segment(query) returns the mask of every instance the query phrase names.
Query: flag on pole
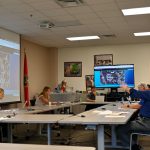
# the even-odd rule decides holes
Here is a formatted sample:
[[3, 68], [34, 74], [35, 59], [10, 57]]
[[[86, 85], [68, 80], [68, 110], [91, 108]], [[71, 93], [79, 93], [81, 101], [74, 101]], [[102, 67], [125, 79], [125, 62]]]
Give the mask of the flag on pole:
[[25, 52], [24, 59], [24, 96], [25, 106], [28, 107], [29, 105], [29, 96], [28, 83], [28, 70], [27, 59], [26, 54]]

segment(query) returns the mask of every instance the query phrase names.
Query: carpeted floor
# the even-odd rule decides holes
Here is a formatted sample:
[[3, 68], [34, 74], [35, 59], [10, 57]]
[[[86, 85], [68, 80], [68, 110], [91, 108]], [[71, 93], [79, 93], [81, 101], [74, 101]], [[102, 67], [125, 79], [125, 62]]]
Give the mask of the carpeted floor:
[[[52, 130], [52, 144], [55, 145], [68, 145], [85, 146], [89, 146], [96, 147], [97, 143], [96, 141], [97, 137], [96, 132], [93, 130], [85, 130], [85, 126], [63, 126], [60, 128]], [[17, 143], [35, 144], [47, 144], [47, 137], [46, 133], [41, 135], [38, 135], [29, 131], [29, 133], [25, 136], [20, 135], [22, 136], [17, 135], [17, 138], [14, 138], [14, 142]], [[150, 137], [140, 137], [140, 143], [144, 149], [142, 150], [150, 150]], [[106, 144], [110, 143], [109, 130], [107, 135], [105, 135], [105, 141], [108, 143]], [[105, 150], [113, 150], [115, 149], [105, 148]], [[121, 149], [116, 149], [119, 150], [123, 150]]]

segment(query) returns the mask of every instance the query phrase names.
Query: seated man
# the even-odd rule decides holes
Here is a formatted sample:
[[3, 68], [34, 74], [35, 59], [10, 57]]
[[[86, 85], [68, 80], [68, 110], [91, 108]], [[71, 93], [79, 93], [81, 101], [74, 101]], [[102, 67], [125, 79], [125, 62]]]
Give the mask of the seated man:
[[91, 88], [91, 92], [87, 95], [88, 100], [87, 98], [88, 103], [89, 102], [95, 102], [96, 96], [96, 90], [94, 86], [92, 86]]
[[[118, 137], [121, 141], [122, 145], [125, 146], [129, 147], [130, 143], [130, 134], [134, 132], [139, 133], [143, 133], [150, 132], [150, 90], [137, 90], [129, 88], [126, 86], [122, 86], [123, 89], [130, 94], [131, 98], [137, 98], [141, 101], [140, 102], [136, 104], [132, 104], [128, 105], [129, 104], [125, 104], [121, 107], [126, 108], [135, 109], [139, 109], [139, 116], [134, 120], [128, 122], [128, 123], [124, 125], [118, 126], [117, 131]], [[133, 139], [135, 143], [136, 140], [137, 139]]]
[[[91, 87], [91, 91], [87, 96], [87, 102], [95, 102], [96, 98], [96, 90], [94, 86]], [[85, 107], [85, 111], [99, 107], [99, 105], [93, 104], [87, 104], [86, 109]]]
[[138, 85], [138, 90], [142, 91], [147, 90], [148, 90], [148, 86], [146, 84], [142, 83]]

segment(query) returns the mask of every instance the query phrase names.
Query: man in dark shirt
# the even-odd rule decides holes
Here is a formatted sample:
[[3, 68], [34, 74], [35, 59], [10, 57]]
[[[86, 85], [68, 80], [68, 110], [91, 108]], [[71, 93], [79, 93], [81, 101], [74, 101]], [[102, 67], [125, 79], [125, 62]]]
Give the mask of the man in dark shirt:
[[136, 98], [140, 99], [140, 102], [136, 104], [132, 104], [128, 105], [129, 104], [125, 104], [121, 107], [126, 108], [135, 109], [139, 109], [139, 114], [137, 119], [130, 121], [125, 125], [119, 126], [117, 129], [118, 138], [121, 140], [123, 146], [125, 146], [129, 147], [130, 143], [130, 134], [134, 132], [135, 133], [145, 133], [150, 132], [150, 90], [141, 91], [139, 90], [131, 89], [126, 86], [121, 87], [127, 92], [130, 94], [131, 98]]
[[88, 100], [87, 101], [91, 102], [95, 101], [96, 97], [96, 90], [94, 86], [91, 87], [91, 92], [89, 93], [87, 97], [88, 97]]
[[[87, 102], [95, 102], [96, 96], [96, 90], [94, 86], [91, 87], [91, 91], [87, 96]], [[86, 105], [85, 111], [99, 107], [99, 105], [93, 104], [87, 104], [87, 107]]]

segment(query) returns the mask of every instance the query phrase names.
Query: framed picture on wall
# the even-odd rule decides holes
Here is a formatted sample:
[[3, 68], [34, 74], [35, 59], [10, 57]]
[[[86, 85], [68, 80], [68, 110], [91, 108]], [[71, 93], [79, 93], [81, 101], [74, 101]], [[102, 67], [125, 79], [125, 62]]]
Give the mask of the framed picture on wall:
[[101, 55], [94, 55], [94, 66], [107, 65], [112, 65], [113, 63], [113, 55], [111, 54], [105, 54]]
[[90, 91], [92, 86], [94, 86], [94, 75], [85, 75], [85, 81], [86, 87], [86, 91]]
[[82, 62], [64, 62], [64, 77], [81, 77], [82, 75]]

